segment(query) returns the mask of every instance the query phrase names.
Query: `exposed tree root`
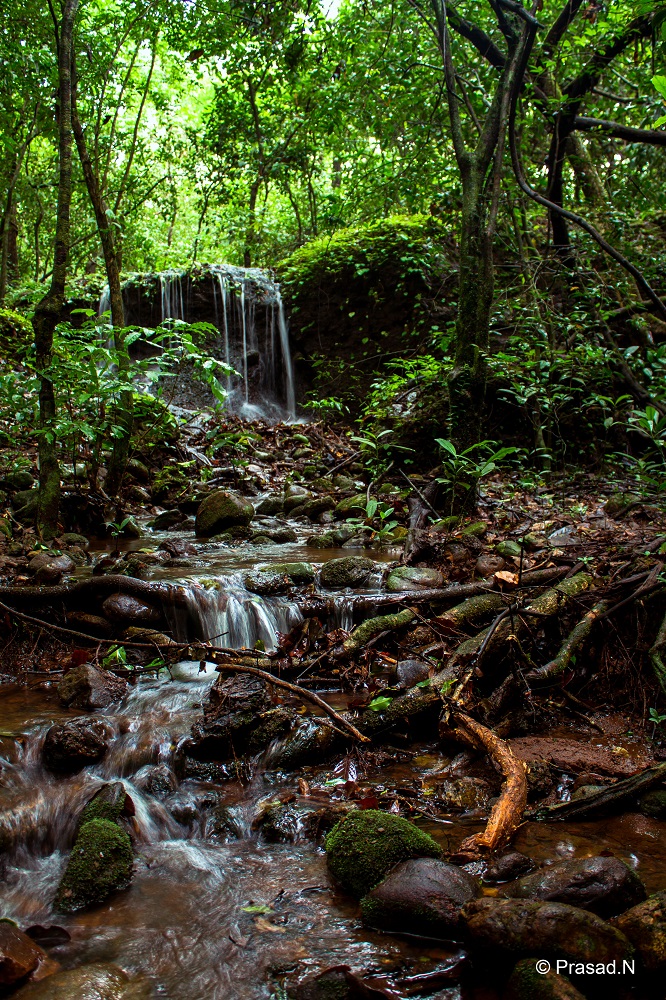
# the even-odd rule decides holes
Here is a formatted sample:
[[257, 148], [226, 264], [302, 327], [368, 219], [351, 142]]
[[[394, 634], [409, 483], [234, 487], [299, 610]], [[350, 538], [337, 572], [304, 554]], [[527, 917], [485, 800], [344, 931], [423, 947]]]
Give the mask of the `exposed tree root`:
[[67, 602], [93, 595], [118, 592], [141, 598], [151, 603], [165, 602], [184, 603], [186, 598], [180, 588], [159, 582], [146, 581], [118, 574], [93, 576], [53, 586], [0, 586], [0, 598], [8, 604], [52, 604], [59, 601]]
[[[556, 656], [548, 663], [527, 674], [525, 678], [528, 683], [541, 683], [551, 681], [565, 672], [571, 664], [573, 658], [589, 636], [594, 626], [599, 619], [610, 607], [610, 602], [605, 599], [596, 603], [575, 626], [566, 638]], [[663, 636], [666, 643], [666, 628]]]

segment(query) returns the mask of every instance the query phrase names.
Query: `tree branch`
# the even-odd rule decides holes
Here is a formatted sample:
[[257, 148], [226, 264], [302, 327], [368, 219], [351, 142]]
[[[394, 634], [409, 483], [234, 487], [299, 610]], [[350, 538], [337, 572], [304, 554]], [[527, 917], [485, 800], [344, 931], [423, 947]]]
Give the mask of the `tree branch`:
[[578, 131], [587, 131], [601, 135], [605, 135], [633, 143], [641, 143], [659, 146], [666, 146], [666, 130], [639, 129], [611, 121], [581, 116], [574, 119], [573, 128]]

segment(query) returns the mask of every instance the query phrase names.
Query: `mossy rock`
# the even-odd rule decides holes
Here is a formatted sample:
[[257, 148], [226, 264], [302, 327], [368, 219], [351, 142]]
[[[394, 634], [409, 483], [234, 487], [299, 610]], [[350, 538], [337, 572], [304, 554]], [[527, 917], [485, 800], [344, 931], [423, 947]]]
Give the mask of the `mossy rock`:
[[499, 555], [505, 558], [519, 558], [521, 555], [521, 546], [516, 542], [512, 540], [504, 540], [495, 545], [495, 552]]
[[375, 564], [372, 560], [362, 556], [351, 556], [331, 560], [322, 567], [320, 577], [322, 586], [331, 589], [340, 589], [359, 586], [365, 583], [375, 568]]
[[132, 877], [133, 855], [130, 839], [126, 832], [109, 819], [97, 818], [83, 824], [80, 830], [56, 895], [55, 907], [62, 912], [74, 912], [104, 901], [111, 893], [128, 887]]
[[271, 572], [289, 577], [290, 581], [295, 584], [306, 584], [314, 582], [315, 576], [315, 571], [312, 564], [304, 562], [286, 562], [262, 566], [258, 567], [260, 572]]
[[105, 819], [115, 824], [125, 809], [127, 794], [122, 782], [118, 781], [103, 785], [95, 794], [85, 807], [81, 815], [79, 824], [80, 828], [95, 819]]
[[441, 858], [441, 849], [431, 837], [403, 818], [376, 810], [360, 810], [351, 813], [335, 826], [326, 839], [326, 848], [328, 867], [337, 882], [353, 896], [361, 898], [382, 881], [391, 869], [400, 862], [416, 857]]
[[334, 507], [334, 514], [336, 518], [342, 518], [353, 514], [358, 515], [360, 511], [365, 511], [367, 503], [367, 498], [365, 494], [357, 494], [357, 495], [343, 499]]
[[198, 536], [209, 537], [226, 530], [237, 527], [247, 527], [254, 516], [254, 509], [251, 503], [232, 491], [222, 490], [217, 490], [205, 498], [199, 506], [196, 515], [196, 524], [195, 531]]

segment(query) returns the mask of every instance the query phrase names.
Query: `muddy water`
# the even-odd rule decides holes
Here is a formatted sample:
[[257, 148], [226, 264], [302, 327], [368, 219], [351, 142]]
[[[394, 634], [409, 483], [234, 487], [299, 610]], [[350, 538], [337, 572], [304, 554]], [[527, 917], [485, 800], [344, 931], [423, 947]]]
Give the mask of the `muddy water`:
[[[54, 777], [41, 766], [41, 745], [50, 724], [80, 714], [62, 708], [52, 687], [3, 686], [0, 746], [0, 838], [12, 842], [6, 873], [0, 888], [0, 915], [14, 919], [22, 926], [59, 924], [72, 935], [68, 943], [51, 949], [51, 955], [66, 968], [106, 960], [150, 980], [154, 996], [177, 1000], [278, 1000], [282, 986], [341, 962], [369, 976], [396, 1000], [416, 995], [448, 1000], [460, 999], [458, 986], [419, 987], [416, 977], [449, 967], [457, 953], [446, 946], [372, 933], [362, 928], [356, 905], [330, 884], [322, 848], [308, 842], [280, 844], [264, 842], [254, 823], [264, 804], [282, 793], [299, 796], [297, 777], [270, 772], [270, 757], [257, 762], [245, 781], [204, 782], [176, 776], [178, 748], [201, 709], [215, 675], [211, 666], [201, 673], [198, 663], [181, 663], [172, 668], [172, 677], [143, 678], [119, 705], [105, 713], [114, 734], [105, 760], [69, 778]], [[65, 917], [52, 911], [52, 900], [71, 847], [80, 810], [104, 781], [122, 779], [137, 811], [127, 823], [136, 848], [135, 876], [131, 888], [88, 913]], [[515, 846], [543, 863], [611, 851], [634, 867], [652, 891], [664, 888], [666, 869], [666, 825], [634, 814], [610, 820], [575, 824], [524, 824]], [[237, 587], [241, 620], [259, 607], [277, 623], [285, 606], [242, 592], [241, 573], [272, 561], [313, 561], [354, 554], [354, 550], [310, 550], [302, 539], [294, 544], [232, 549], [203, 543], [191, 567], [154, 572], [200, 595], [212, 578], [223, 593]], [[422, 790], [422, 780], [449, 762], [435, 743], [392, 747], [361, 762], [357, 779], [385, 807]], [[478, 817], [437, 816], [418, 820], [448, 853], [482, 825]], [[307, 772], [311, 801], [318, 805], [341, 798], [339, 761]], [[225, 806], [238, 838], [225, 843], [215, 839], [214, 810]], [[334, 594], [331, 602], [351, 620], [352, 594]], [[157, 765], [167, 785], [153, 795], [146, 780]], [[201, 616], [198, 628], [220, 628], [214, 617]], [[328, 696], [335, 708], [345, 708], [345, 697], [333, 691]], [[160, 533], [148, 540], [153, 545], [175, 533]], [[395, 554], [372, 555], [388, 562]], [[367, 590], [377, 592], [376, 579]]]

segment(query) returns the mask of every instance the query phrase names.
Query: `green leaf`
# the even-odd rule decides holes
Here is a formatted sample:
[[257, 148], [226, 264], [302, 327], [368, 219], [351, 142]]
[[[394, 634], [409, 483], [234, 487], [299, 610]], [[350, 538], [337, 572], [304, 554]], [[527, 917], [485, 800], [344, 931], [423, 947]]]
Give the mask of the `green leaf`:
[[385, 696], [379, 696], [371, 701], [368, 706], [369, 709], [376, 712], [381, 712], [386, 710], [392, 703], [392, 698]]

